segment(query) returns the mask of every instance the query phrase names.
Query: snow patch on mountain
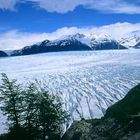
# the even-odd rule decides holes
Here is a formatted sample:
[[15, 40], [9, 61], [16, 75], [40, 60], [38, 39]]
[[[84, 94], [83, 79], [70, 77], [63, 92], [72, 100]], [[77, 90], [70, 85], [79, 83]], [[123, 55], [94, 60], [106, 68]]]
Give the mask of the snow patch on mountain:
[[[60, 39], [59, 37], [59, 40], [68, 41], [66, 42], [71, 41], [75, 41], [76, 40], [82, 43], [83, 44], [88, 45], [86, 46], [90, 46], [90, 41], [91, 41], [89, 37], [83, 34], [78, 33], [76, 34], [70, 35], [61, 37]], [[57, 41], [58, 41], [58, 40], [57, 39]]]
[[110, 35], [104, 34], [90, 34], [89, 38], [90, 36], [91, 40], [93, 38], [98, 42], [106, 42], [110, 41], [110, 43], [113, 39], [114, 40]]
[[128, 48], [135, 48], [135, 47], [139, 42], [140, 44], [140, 31], [138, 30], [139, 31], [134, 31], [128, 34], [125, 34], [123, 38], [120, 39], [119, 43], [122, 45], [127, 47]]

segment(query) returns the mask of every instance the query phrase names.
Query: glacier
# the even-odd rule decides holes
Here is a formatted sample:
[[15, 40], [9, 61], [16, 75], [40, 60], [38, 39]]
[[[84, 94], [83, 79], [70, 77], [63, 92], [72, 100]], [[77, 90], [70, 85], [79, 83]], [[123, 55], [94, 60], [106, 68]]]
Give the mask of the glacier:
[[[27, 81], [31, 81], [37, 79], [45, 82], [47, 90], [54, 94], [56, 94], [62, 97], [64, 103], [64, 107], [70, 114], [73, 120], [79, 120], [83, 118], [88, 119], [94, 118], [98, 118], [102, 117], [105, 113], [106, 109], [113, 104], [124, 97], [131, 88], [140, 83], [140, 50], [136, 49], [131, 49], [127, 50], [116, 50], [94, 51], [86, 51], [60, 52], [46, 53], [33, 55], [2, 58], [0, 58], [0, 73], [6, 73], [10, 79], [16, 79], [24, 85]], [[0, 132], [4, 131], [6, 127], [5, 126], [6, 117], [0, 113]], [[1, 80], [1, 74], [0, 77]]]

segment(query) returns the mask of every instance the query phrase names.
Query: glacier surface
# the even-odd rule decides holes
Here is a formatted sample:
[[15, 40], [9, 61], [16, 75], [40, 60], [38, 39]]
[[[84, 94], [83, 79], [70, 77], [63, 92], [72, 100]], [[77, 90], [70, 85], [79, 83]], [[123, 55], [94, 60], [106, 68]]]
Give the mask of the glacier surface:
[[[11, 79], [16, 78], [20, 82], [24, 84], [29, 80], [39, 79], [40, 80], [44, 80], [47, 87], [49, 91], [62, 97], [64, 104], [65, 109], [69, 111], [71, 115], [73, 120], [78, 120], [82, 118], [90, 119], [91, 118], [97, 118], [102, 117], [108, 107], [124, 97], [131, 88], [139, 83], [140, 83], [140, 50], [131, 49], [133, 50], [118, 50], [96, 51], [88, 51], [66, 52], [48, 53], [40, 54], [24, 56], [10, 57], [0, 59], [0, 73], [6, 73]], [[1, 112], [0, 119], [0, 132], [3, 132], [5, 125], [5, 118]], [[1, 80], [1, 74], [0, 77]]]

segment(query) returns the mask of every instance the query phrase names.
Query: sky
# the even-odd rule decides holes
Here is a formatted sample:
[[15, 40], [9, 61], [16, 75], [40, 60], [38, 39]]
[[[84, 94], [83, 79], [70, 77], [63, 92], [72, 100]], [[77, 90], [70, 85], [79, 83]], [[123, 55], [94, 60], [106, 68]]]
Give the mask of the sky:
[[18, 49], [23, 47], [29, 45], [42, 41], [46, 39], [53, 40], [59, 38], [64, 35], [74, 34], [78, 32], [86, 34], [91, 33], [95, 34], [100, 33], [106, 33], [112, 36], [117, 38], [121, 37], [125, 34], [135, 31], [140, 30], [140, 0], [0, 0], [0, 50]]

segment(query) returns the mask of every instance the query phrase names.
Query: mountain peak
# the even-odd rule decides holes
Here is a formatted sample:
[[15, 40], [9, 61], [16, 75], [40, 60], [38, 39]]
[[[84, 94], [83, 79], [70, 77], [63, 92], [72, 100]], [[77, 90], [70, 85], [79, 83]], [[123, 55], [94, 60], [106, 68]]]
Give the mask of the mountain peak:
[[138, 30], [136, 31], [130, 32], [129, 34], [125, 34], [123, 38], [120, 39], [120, 44], [125, 46], [129, 48], [132, 47], [130, 48], [135, 47], [139, 42], [140, 44], [140, 30]]

